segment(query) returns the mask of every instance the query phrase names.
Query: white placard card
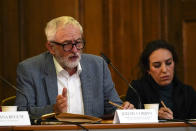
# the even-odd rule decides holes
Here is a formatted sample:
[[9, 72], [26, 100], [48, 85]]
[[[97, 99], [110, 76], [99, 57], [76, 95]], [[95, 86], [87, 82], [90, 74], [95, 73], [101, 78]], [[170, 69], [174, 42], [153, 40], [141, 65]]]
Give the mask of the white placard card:
[[116, 110], [114, 118], [113, 123], [157, 123], [158, 121], [158, 115], [154, 109], [139, 109], [135, 110]]
[[31, 125], [28, 113], [27, 111], [19, 111], [15, 112], [0, 112], [0, 126], [6, 126], [21, 125]]

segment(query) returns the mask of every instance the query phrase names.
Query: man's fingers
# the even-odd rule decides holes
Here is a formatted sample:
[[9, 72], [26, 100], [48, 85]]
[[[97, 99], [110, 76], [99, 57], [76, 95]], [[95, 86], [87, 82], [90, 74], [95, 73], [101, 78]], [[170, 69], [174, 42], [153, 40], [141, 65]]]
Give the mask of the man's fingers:
[[55, 110], [57, 112], [66, 112], [67, 110], [67, 97], [61, 96], [63, 95], [58, 95], [56, 99]]
[[63, 88], [62, 95], [62, 96], [67, 98], [67, 88]]
[[64, 103], [68, 103], [66, 102], [67, 100], [68, 99], [62, 96], [57, 96], [56, 103], [59, 104]]

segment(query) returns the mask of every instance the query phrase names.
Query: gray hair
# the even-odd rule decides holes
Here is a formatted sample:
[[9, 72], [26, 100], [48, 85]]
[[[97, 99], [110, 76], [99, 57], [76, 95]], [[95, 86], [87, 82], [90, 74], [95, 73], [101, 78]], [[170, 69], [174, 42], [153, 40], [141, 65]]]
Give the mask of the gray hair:
[[80, 31], [82, 35], [83, 33], [83, 29], [79, 22], [75, 19], [73, 17], [67, 16], [60, 16], [62, 17], [58, 17], [54, 19], [53, 19], [47, 23], [46, 27], [45, 28], [45, 33], [48, 41], [50, 41], [54, 40], [55, 36], [56, 33], [59, 28], [64, 27], [69, 24], [71, 24], [80, 28]]

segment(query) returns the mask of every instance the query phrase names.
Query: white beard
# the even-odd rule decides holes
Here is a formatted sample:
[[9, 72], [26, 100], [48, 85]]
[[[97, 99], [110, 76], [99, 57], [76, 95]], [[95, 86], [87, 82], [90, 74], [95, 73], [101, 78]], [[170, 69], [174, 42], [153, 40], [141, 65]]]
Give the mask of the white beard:
[[78, 66], [79, 62], [80, 62], [81, 56], [78, 52], [77, 54], [74, 54], [80, 57], [75, 61], [73, 62], [69, 60], [69, 56], [70, 57], [74, 55], [70, 55], [66, 57], [56, 56], [56, 58], [60, 65], [64, 68], [66, 67], [72, 69]]

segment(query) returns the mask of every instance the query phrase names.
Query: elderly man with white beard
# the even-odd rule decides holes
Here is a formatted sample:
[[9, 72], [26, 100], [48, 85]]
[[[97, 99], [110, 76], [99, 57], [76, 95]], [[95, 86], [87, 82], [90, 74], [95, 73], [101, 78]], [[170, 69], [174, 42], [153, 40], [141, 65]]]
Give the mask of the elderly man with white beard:
[[54, 19], [48, 22], [45, 29], [45, 33], [47, 38], [46, 48], [47, 46], [48, 51], [23, 61], [19, 63], [17, 70], [17, 85], [20, 90], [22, 90], [27, 97], [27, 99], [19, 93], [17, 93], [16, 98], [16, 105], [19, 106], [18, 110], [28, 110], [31, 117], [34, 118], [40, 117], [42, 115], [53, 112], [58, 113], [66, 112], [69, 113], [89, 115], [97, 117], [101, 117], [107, 114], [113, 114], [116, 108], [108, 103], [108, 99], [118, 104], [122, 105], [124, 109], [131, 109], [135, 107], [128, 102], [122, 103], [114, 87], [110, 72], [105, 61], [101, 57], [93, 55], [87, 54], [82, 54], [82, 50], [85, 46], [85, 42], [82, 36], [83, 32], [82, 26], [74, 18], [67, 16], [63, 16]]

